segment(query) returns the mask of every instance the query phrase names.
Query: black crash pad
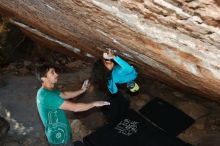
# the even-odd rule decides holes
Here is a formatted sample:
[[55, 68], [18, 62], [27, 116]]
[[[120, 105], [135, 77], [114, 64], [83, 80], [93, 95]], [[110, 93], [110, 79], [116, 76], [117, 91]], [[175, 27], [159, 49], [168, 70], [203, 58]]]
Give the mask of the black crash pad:
[[148, 119], [164, 130], [169, 134], [173, 136], [176, 136], [182, 132], [194, 123], [194, 119], [193, 119], [180, 110], [176, 108], [170, 104], [163, 100], [159, 98], [155, 98], [152, 100], [143, 107], [140, 111], [141, 115], [142, 114]]
[[129, 110], [118, 122], [114, 122], [113, 124], [109, 124], [99, 129], [95, 132], [87, 136], [83, 140], [86, 146], [187, 146], [187, 144], [179, 139], [178, 138], [169, 136], [169, 135], [160, 129], [156, 127], [149, 122], [144, 119], [144, 118], [134, 111], [133, 110]]
[[122, 93], [118, 92], [119, 93], [112, 95], [113, 94], [109, 94], [107, 98], [105, 100], [109, 101], [110, 103], [110, 105], [109, 106], [105, 106], [101, 107], [102, 111], [106, 118], [109, 123], [111, 123], [120, 119], [120, 117], [121, 117], [128, 111], [129, 107], [129, 101], [124, 97]]

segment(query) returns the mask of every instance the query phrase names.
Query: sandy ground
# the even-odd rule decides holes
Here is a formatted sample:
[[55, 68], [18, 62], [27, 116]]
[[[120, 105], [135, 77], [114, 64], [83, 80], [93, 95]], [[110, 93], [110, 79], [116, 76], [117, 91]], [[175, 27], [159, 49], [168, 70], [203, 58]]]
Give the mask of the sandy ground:
[[[34, 76], [24, 76], [4, 75], [3, 78], [6, 83], [6, 86], [0, 88], [0, 114], [10, 122], [11, 128], [7, 136], [0, 141], [0, 146], [48, 146], [44, 136], [44, 132], [37, 112], [35, 98], [37, 90], [39, 86]], [[142, 89], [139, 95], [131, 97], [131, 108], [138, 110], [140, 108], [154, 97], [159, 97], [174, 105], [195, 119], [197, 121], [192, 126], [178, 136], [182, 139], [193, 144], [203, 146], [213, 146], [220, 143], [220, 106], [213, 102], [204, 99], [200, 97], [178, 91], [163, 84], [146, 79], [141, 81], [141, 87]], [[81, 138], [90, 132], [105, 124], [105, 121], [101, 112], [97, 109], [94, 109], [85, 113], [77, 114], [70, 112], [67, 113], [74, 128], [75, 135], [74, 139], [76, 140]], [[82, 70], [60, 75], [60, 84], [57, 86], [61, 89], [70, 90], [75, 90], [80, 88], [83, 81], [89, 77], [90, 73], [90, 68]], [[94, 92], [92, 86], [86, 94], [81, 96], [79, 101], [92, 101], [97, 99], [101, 99], [102, 93]], [[75, 119], [80, 117], [81, 124]], [[211, 144], [204, 144], [211, 141]]]
[[5, 83], [6, 81], [6, 86], [0, 88], [1, 113], [10, 123], [11, 128], [10, 129], [8, 136], [3, 140], [3, 142], [12, 141], [17, 141], [22, 144], [27, 141], [29, 140], [33, 141], [30, 143], [36, 143], [40, 141], [41, 142], [45, 141], [43, 136], [42, 135], [43, 130], [41, 125], [39, 124], [39, 120], [38, 115], [36, 109], [35, 99], [35, 95], [37, 90], [37, 83], [34, 77], [32, 76], [19, 77], [13, 76], [5, 76], [4, 78], [3, 76]]

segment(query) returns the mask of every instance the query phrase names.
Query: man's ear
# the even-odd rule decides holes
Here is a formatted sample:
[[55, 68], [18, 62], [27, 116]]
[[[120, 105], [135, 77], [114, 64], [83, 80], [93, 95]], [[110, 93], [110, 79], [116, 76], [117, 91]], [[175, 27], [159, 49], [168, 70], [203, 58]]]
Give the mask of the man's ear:
[[47, 79], [46, 77], [41, 77], [41, 79], [44, 83]]

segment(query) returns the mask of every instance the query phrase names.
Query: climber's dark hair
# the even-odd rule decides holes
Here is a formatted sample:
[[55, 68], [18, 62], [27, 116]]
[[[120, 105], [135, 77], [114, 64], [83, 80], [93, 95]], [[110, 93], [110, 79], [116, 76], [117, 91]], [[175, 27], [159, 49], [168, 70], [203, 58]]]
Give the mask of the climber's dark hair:
[[101, 90], [107, 90], [107, 83], [108, 81], [111, 77], [111, 71], [108, 70], [103, 63], [103, 60], [101, 59], [97, 61], [96, 61], [93, 66], [92, 71], [91, 80], [92, 84], [97, 85], [99, 86], [97, 87]]

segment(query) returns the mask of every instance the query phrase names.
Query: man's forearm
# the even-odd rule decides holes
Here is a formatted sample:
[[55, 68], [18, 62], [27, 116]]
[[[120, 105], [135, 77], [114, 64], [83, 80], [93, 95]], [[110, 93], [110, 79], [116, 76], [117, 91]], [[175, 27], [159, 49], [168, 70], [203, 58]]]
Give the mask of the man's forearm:
[[96, 106], [92, 103], [77, 103], [76, 105], [72, 107], [71, 111], [78, 112], [85, 111], [90, 109]]
[[60, 108], [66, 110], [75, 112], [79, 112], [88, 110], [96, 106], [95, 105], [93, 102], [89, 103], [74, 103], [67, 101], [65, 101], [63, 105], [62, 104]]
[[76, 97], [81, 94], [85, 92], [85, 90], [81, 89], [80, 90], [74, 91], [66, 91], [61, 93], [60, 96], [64, 99], [70, 99]]

